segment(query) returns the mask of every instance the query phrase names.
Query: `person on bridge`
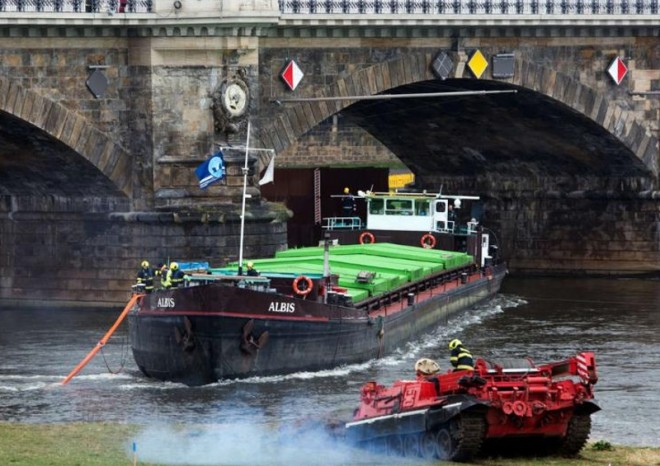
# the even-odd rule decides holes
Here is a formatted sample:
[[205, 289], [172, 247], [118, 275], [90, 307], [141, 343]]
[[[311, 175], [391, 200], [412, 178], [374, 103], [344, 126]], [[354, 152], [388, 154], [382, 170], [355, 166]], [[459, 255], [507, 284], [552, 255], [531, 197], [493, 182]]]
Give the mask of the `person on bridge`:
[[474, 360], [469, 350], [463, 346], [462, 342], [458, 339], [452, 339], [449, 344], [449, 348], [451, 352], [450, 357], [450, 361], [455, 371], [466, 370], [474, 370]]
[[341, 204], [342, 206], [342, 215], [346, 217], [356, 216], [357, 209], [355, 200], [354, 196], [350, 193], [350, 189], [347, 187], [344, 188], [344, 193]]
[[150, 293], [154, 290], [154, 282], [155, 272], [150, 266], [149, 262], [144, 259], [141, 263], [141, 267], [137, 274], [137, 284], [143, 284], [145, 288], [145, 292]]
[[260, 275], [258, 271], [254, 268], [254, 266], [253, 262], [248, 262], [247, 265], [247, 275], [250, 276], [258, 276]]

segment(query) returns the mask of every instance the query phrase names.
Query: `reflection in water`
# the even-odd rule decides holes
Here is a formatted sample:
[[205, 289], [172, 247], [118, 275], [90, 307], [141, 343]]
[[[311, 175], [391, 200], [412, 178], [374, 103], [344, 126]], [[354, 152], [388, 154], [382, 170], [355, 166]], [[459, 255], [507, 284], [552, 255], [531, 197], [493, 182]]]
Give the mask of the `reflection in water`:
[[[377, 361], [322, 372], [224, 382], [196, 388], [145, 379], [136, 367], [128, 348], [126, 327], [121, 328], [99, 355], [65, 387], [58, 384], [98, 341], [113, 322], [118, 312], [103, 310], [0, 310], [0, 353], [0, 415], [2, 420], [33, 423], [46, 422], [102, 421], [165, 425], [184, 424], [220, 429], [238, 426], [266, 427], [267, 431], [316, 419], [348, 420], [359, 399], [359, 389], [364, 381], [375, 380], [387, 384], [399, 378], [413, 377], [413, 363], [421, 356], [436, 358], [443, 368], [449, 369], [447, 343], [453, 337], [460, 337], [475, 355], [493, 358], [530, 356], [539, 363], [560, 359], [584, 350], [595, 351], [600, 379], [596, 387], [596, 396], [603, 410], [593, 416], [592, 439], [603, 439], [620, 444], [660, 446], [660, 426], [656, 421], [660, 416], [660, 319], [660, 284], [656, 281], [631, 280], [521, 279], [506, 278], [500, 297], [478, 309], [462, 314], [418, 341], [411, 343], [396, 354]], [[108, 372], [123, 366], [123, 371], [116, 375]], [[171, 432], [167, 431], [161, 439], [167, 439]], [[252, 464], [260, 463], [251, 457]]]

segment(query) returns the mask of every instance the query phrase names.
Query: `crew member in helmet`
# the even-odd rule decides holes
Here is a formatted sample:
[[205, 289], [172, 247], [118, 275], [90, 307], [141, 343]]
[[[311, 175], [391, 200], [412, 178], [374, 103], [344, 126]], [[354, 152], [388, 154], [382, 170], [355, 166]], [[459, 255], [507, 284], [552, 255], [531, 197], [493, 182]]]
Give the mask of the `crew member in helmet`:
[[247, 275], [250, 276], [259, 276], [259, 272], [254, 268], [254, 266], [253, 262], [248, 262], [247, 265]]
[[452, 339], [449, 344], [449, 348], [451, 352], [450, 357], [450, 361], [455, 371], [464, 370], [474, 370], [474, 360], [469, 350], [463, 346], [462, 342], [458, 339]]
[[173, 262], [170, 264], [171, 284], [172, 288], [176, 288], [181, 287], [183, 283], [185, 278], [185, 273], [179, 268], [179, 264], [177, 262]]
[[141, 267], [137, 274], [137, 283], [144, 285], [145, 292], [149, 293], [153, 291], [154, 287], [154, 279], [155, 273], [146, 259], [141, 262]]
[[165, 278], [161, 280], [161, 285], [166, 289], [173, 288], [177, 288], [182, 285], [186, 277], [184, 272], [180, 270], [178, 262], [172, 262], [167, 270], [164, 274]]
[[350, 193], [350, 189], [346, 186], [344, 189], [344, 194], [342, 198], [342, 215], [348, 217], [355, 216], [357, 211], [356, 204], [354, 196]]
[[166, 283], [168, 271], [168, 267], [166, 263], [159, 263], [156, 271], [155, 274], [160, 277], [160, 285], [161, 289], [163, 289], [167, 288]]

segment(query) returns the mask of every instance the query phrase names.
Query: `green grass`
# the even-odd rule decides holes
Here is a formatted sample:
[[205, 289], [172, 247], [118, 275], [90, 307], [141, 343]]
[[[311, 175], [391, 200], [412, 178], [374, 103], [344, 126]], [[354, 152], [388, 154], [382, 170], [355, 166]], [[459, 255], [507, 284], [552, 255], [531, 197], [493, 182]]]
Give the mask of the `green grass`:
[[[121, 424], [97, 423], [51, 424], [34, 424], [0, 423], [0, 463], [5, 466], [95, 466], [133, 465], [133, 461], [130, 450], [131, 439], [142, 430], [142, 426]], [[577, 459], [551, 458], [530, 459], [490, 458], [476, 460], [469, 465], [493, 466], [660, 466], [660, 448], [637, 448], [612, 445], [607, 442], [600, 441], [588, 445]], [[150, 464], [139, 461], [140, 466]]]

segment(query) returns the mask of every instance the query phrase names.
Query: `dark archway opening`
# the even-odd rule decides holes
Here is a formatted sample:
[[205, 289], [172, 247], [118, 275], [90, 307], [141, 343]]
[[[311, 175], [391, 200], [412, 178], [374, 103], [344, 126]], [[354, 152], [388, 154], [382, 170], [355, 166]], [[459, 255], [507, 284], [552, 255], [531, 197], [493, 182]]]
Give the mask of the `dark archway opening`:
[[[104, 212], [129, 209], [129, 200], [112, 182], [91, 163], [73, 150], [41, 130], [5, 112], [0, 112], [0, 193], [7, 199], [11, 198], [18, 199], [19, 203], [28, 198], [32, 209], [92, 212]], [[60, 202], [52, 202], [56, 198]]]

